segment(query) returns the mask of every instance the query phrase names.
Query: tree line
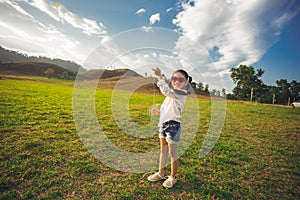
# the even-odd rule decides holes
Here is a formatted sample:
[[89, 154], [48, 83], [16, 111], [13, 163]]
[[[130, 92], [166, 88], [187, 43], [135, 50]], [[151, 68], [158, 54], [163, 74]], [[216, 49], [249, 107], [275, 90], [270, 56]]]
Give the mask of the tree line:
[[239, 67], [230, 69], [231, 77], [233, 81], [236, 85], [233, 90], [233, 94], [228, 94], [227, 97], [229, 99], [242, 100], [251, 101], [255, 101], [260, 103], [279, 104], [289, 105], [290, 103], [300, 99], [300, 83], [295, 80], [289, 82], [285, 79], [276, 80], [276, 86], [264, 84], [261, 78], [265, 71], [259, 68], [255, 71], [254, 66], [240, 65]]
[[192, 82], [191, 85], [193, 87], [209, 93], [214, 96], [225, 97], [232, 100], [241, 100], [253, 102], [253, 101], [261, 103], [274, 104], [279, 104], [288, 105], [293, 102], [300, 99], [300, 83], [295, 80], [289, 82], [285, 79], [276, 80], [276, 85], [266, 85], [261, 79], [261, 78], [265, 71], [260, 68], [255, 71], [254, 66], [241, 65], [236, 68], [231, 68], [231, 77], [235, 85], [236, 85], [233, 90], [232, 93], [226, 94], [226, 90], [223, 88], [221, 92], [215, 89], [209, 89], [209, 85], [207, 84]]
[[47, 68], [44, 72], [44, 75], [48, 77], [48, 79], [55, 77], [62, 79], [68, 80], [66, 79], [75, 80], [77, 73], [75, 72], [71, 72], [66, 70], [61, 74], [57, 73], [54, 69], [50, 67], [51, 68]]

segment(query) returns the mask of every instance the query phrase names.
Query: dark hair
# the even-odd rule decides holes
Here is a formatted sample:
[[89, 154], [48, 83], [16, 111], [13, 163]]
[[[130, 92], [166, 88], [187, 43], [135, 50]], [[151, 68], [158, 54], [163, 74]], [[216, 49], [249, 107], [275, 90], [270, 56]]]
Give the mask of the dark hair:
[[185, 70], [181, 69], [177, 70], [172, 74], [177, 73], [181, 73], [186, 79], [186, 81], [187, 79], [190, 84], [192, 81], [192, 77], [188, 75], [188, 74]]
[[188, 95], [192, 93], [188, 90], [190, 90], [190, 84], [192, 81], [192, 77], [188, 75], [188, 74], [185, 70], [181, 69], [178, 69], [180, 70], [175, 70], [177, 71], [173, 72], [173, 74], [176, 73], [181, 73], [186, 79], [187, 81], [188, 79], [188, 85], [187, 83], [184, 89], [187, 91], [185, 92], [184, 92], [180, 90], [175, 90], [172, 85], [170, 81], [169, 86], [178, 94], [184, 95]]

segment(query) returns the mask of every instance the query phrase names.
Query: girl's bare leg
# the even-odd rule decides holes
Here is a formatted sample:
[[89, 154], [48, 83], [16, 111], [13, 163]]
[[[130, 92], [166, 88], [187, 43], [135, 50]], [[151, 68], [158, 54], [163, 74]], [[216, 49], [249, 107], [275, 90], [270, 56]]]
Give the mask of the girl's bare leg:
[[169, 146], [168, 144], [171, 158], [171, 174], [169, 174], [173, 177], [175, 177], [175, 175], [176, 175], [179, 163], [178, 159], [177, 144], [169, 144]]
[[161, 149], [160, 156], [159, 169], [159, 173], [162, 175], [164, 175], [164, 169], [167, 161], [168, 153], [168, 143], [167, 143], [165, 138], [160, 138], [160, 143]]

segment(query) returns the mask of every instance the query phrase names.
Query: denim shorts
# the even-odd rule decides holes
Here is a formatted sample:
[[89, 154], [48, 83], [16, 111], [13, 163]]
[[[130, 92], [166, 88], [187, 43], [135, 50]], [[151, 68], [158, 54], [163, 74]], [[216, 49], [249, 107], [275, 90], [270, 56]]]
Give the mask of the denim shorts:
[[165, 138], [168, 143], [173, 144], [179, 143], [180, 139], [180, 135], [181, 129], [180, 122], [175, 121], [171, 120], [172, 121], [168, 121], [162, 124], [162, 127], [160, 127], [159, 134], [159, 138]]

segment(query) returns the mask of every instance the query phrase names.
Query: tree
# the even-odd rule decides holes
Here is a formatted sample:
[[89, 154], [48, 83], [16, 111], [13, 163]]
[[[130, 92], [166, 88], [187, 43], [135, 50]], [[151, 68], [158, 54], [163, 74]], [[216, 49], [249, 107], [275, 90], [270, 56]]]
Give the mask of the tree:
[[236, 86], [233, 90], [233, 93], [236, 97], [238, 99], [250, 100], [251, 92], [252, 89], [253, 93], [253, 97], [254, 101], [257, 98], [259, 90], [260, 90], [263, 84], [263, 83], [260, 79], [260, 77], [264, 74], [264, 70], [260, 69], [258, 69], [256, 73], [253, 66], [249, 67], [245, 65], [241, 65], [237, 68], [233, 68], [230, 70], [231, 74], [231, 77]]
[[49, 79], [54, 75], [55, 75], [55, 70], [54, 72], [53, 68], [48, 68], [44, 73]]
[[226, 90], [227, 89], [223, 88], [221, 94], [223, 97], [226, 97]]
[[206, 83], [204, 91], [207, 92], [209, 92], [209, 85], [207, 84]]
[[63, 80], [64, 79], [68, 79], [69, 77], [69, 75], [67, 71], [64, 71], [62, 75]]
[[274, 86], [269, 86], [265, 84], [262, 84], [260, 88], [257, 90], [256, 101], [262, 103], [273, 103], [273, 97], [277, 96], [275, 94], [276, 87]]
[[199, 82], [197, 85], [200, 90], [203, 90], [204, 88], [203, 83]]
[[197, 84], [194, 82], [192, 82], [191, 85], [192, 88], [196, 88]]
[[286, 79], [281, 79], [276, 81], [277, 87], [277, 95], [276, 93], [277, 98], [276, 98], [278, 103], [283, 104], [287, 104], [290, 97], [291, 96], [290, 85]]
[[236, 95], [234, 95], [230, 93], [226, 95], [226, 99], [235, 100], [236, 100], [238, 99], [234, 96]]
[[213, 89], [210, 93], [215, 96], [216, 96], [220, 97], [221, 95], [220, 91], [215, 89]]
[[298, 100], [300, 96], [300, 82], [298, 82], [294, 80], [290, 83], [291, 96], [291, 100], [294, 101]]

